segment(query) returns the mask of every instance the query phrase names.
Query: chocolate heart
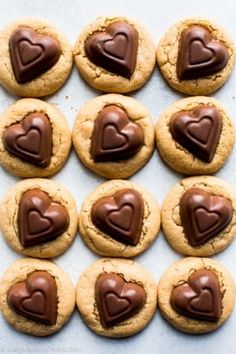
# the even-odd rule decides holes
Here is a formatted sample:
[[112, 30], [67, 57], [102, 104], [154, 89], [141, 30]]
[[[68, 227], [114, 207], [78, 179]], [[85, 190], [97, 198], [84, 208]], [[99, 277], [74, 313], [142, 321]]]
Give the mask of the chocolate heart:
[[31, 81], [47, 71], [57, 62], [61, 54], [61, 50], [59, 42], [55, 39], [51, 37], [47, 36], [39, 35], [33, 30], [31, 28], [21, 27], [14, 31], [11, 36], [9, 42], [9, 46], [11, 62], [15, 78], [18, 83], [21, 84]]
[[180, 215], [185, 235], [187, 238], [190, 245], [194, 247], [203, 245], [210, 239], [216, 236], [231, 222], [233, 215], [233, 210], [231, 201], [230, 201], [224, 197], [212, 195], [202, 189], [194, 187], [186, 191], [183, 195], [180, 201]]
[[224, 68], [227, 64], [229, 57], [228, 51], [222, 42], [213, 39], [211, 33], [205, 28], [201, 26], [194, 25], [189, 27], [182, 32], [180, 41], [177, 64], [177, 75], [180, 80], [198, 79], [198, 78], [214, 74], [218, 72]]
[[222, 310], [222, 304], [220, 288], [219, 282], [216, 274], [212, 271], [205, 269], [200, 270], [196, 271], [189, 277], [188, 281], [183, 284], [176, 286], [173, 290], [171, 296], [171, 305], [176, 311], [182, 315], [192, 318], [205, 321], [216, 322], [220, 319]]
[[118, 240], [120, 242], [134, 246], [138, 244], [141, 233], [144, 213], [144, 205], [142, 197], [137, 191], [130, 189], [122, 189], [115, 193], [113, 196], [100, 198], [93, 206], [91, 212], [91, 217], [93, 222], [96, 227], [107, 234], [114, 239]]
[[8, 305], [12, 308], [12, 310], [21, 315], [32, 320], [48, 325], [52, 325], [56, 324], [57, 320], [57, 287], [56, 283], [54, 279], [48, 272], [44, 271], [35, 271], [26, 278], [25, 282], [20, 282], [12, 285], [8, 291], [7, 296]]
[[142, 128], [137, 124], [130, 121], [125, 111], [117, 106], [113, 105], [104, 107], [95, 120], [92, 134], [90, 151], [93, 159], [95, 162], [124, 160], [129, 158], [136, 154], [141, 148], [144, 143], [144, 137]]
[[36, 189], [32, 189], [24, 193], [20, 201], [19, 206], [17, 224], [18, 222], [18, 230], [20, 243], [25, 247], [33, 246], [43, 242], [47, 242], [56, 238], [62, 234], [67, 230], [69, 223], [69, 217], [66, 208], [58, 203], [53, 202], [47, 193]]
[[6, 129], [3, 135], [3, 142], [5, 147], [7, 151], [18, 157], [24, 161], [28, 162], [37, 166], [46, 167], [50, 165], [51, 158], [52, 152], [52, 131], [50, 123], [48, 117], [44, 113], [36, 112], [28, 115], [23, 119], [21, 123], [12, 125], [7, 128]]
[[85, 42], [85, 51], [88, 58], [95, 64], [109, 71], [127, 78], [130, 79], [135, 69], [138, 46], [138, 34], [135, 28], [131, 25], [125, 22], [115, 22], [107, 27], [106, 31], [102, 32], [96, 32], [87, 38]]
[[205, 162], [211, 162], [214, 157], [220, 137], [221, 132], [222, 128], [222, 119], [220, 114], [218, 110], [214, 107], [207, 105], [198, 105], [194, 110], [190, 111], [181, 111], [176, 114], [171, 118], [170, 125], [170, 131], [173, 137], [179, 144], [185, 148], [195, 156], [201, 160]]
[[105, 273], [100, 275], [97, 279], [95, 286], [95, 293], [96, 301], [101, 321], [104, 327], [111, 327], [129, 318], [137, 313], [144, 305], [146, 301], [146, 294], [144, 289], [142, 286], [132, 282], [126, 282], [122, 277], [117, 274], [113, 273]]

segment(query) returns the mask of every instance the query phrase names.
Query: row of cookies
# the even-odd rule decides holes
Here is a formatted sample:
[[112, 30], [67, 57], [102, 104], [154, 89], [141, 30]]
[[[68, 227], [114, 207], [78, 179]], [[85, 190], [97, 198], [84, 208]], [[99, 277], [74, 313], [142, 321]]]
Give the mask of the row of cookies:
[[[52, 94], [60, 88], [68, 77], [72, 68], [74, 54], [75, 61], [81, 75], [90, 85], [101, 91], [123, 93], [135, 90], [143, 86], [150, 76], [155, 66], [156, 49], [152, 39], [146, 29], [134, 20], [116, 16], [118, 17], [101, 17], [86, 27], [79, 36], [75, 44], [74, 53], [67, 39], [52, 26], [40, 20], [32, 19], [21, 20], [13, 23], [0, 32], [1, 63], [0, 68], [0, 83], [11, 92], [22, 97], [40, 97]], [[181, 92], [191, 95], [204, 95], [209, 94], [223, 85], [230, 75], [234, 64], [234, 47], [231, 41], [222, 29], [213, 23], [202, 19], [188, 19], [180, 22], [172, 26], [160, 42], [157, 51], [157, 61], [163, 76], [172, 87]]]
[[[90, 99], [80, 110], [75, 121], [72, 134], [73, 145], [78, 156], [82, 163], [96, 173], [107, 178], [127, 178], [139, 170], [150, 158], [154, 149], [155, 134], [149, 111], [142, 104], [132, 98], [117, 94], [107, 94]], [[216, 99], [202, 96], [197, 96], [176, 101], [160, 116], [156, 128], [156, 142], [159, 153], [165, 162], [173, 169], [186, 174], [211, 174], [221, 168], [231, 153], [235, 140], [235, 130], [231, 119], [225, 110]], [[38, 99], [26, 98], [18, 101], [6, 109], [0, 120], [0, 165], [13, 174], [25, 178], [51, 176], [60, 170], [64, 164], [70, 152], [71, 146], [71, 133], [65, 118], [56, 107]]]
[[28, 258], [17, 260], [5, 271], [0, 284], [0, 308], [6, 321], [16, 329], [25, 333], [38, 336], [46, 336], [58, 331], [66, 324], [73, 312], [76, 300], [78, 309], [85, 323], [95, 332], [103, 336], [112, 337], [128, 337], [140, 331], [147, 326], [157, 310], [158, 305], [162, 314], [171, 325], [184, 332], [191, 333], [205, 333], [213, 331], [222, 325], [232, 313], [235, 303], [236, 290], [234, 281], [229, 273], [218, 261], [207, 258], [199, 258], [189, 257], [173, 263], [163, 274], [158, 285], [151, 274], [142, 266], [131, 260], [112, 258], [105, 258], [98, 260], [88, 267], [81, 275], [75, 292], [72, 282], [67, 274], [51, 261]]
[[79, 220], [75, 202], [70, 193], [61, 185], [53, 181], [45, 179], [26, 179], [18, 183], [9, 190], [0, 204], [0, 210], [1, 214], [0, 225], [3, 235], [8, 244], [17, 252], [26, 256], [41, 258], [51, 258], [59, 255], [67, 250], [75, 237], [79, 225], [80, 236], [91, 250], [100, 255], [114, 257], [135, 257], [150, 247], [158, 235], [161, 223], [164, 234], [170, 245], [179, 253], [192, 256], [211, 256], [225, 249], [233, 240], [235, 235], [236, 205], [236, 191], [224, 181], [212, 176], [198, 176], [185, 179], [178, 182], [171, 190], [164, 201], [161, 212], [157, 203], [151, 195], [141, 187], [129, 181], [119, 180], [114, 180], [103, 183], [86, 197], [80, 211]]

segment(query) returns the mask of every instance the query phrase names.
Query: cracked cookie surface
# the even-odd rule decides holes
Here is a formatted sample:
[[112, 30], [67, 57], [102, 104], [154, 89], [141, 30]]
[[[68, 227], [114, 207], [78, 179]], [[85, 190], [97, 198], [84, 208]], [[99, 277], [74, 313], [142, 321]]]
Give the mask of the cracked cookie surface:
[[[127, 178], [132, 175], [145, 165], [152, 155], [154, 146], [154, 129], [150, 118], [150, 114], [146, 108], [136, 100], [132, 98], [116, 94], [107, 94], [92, 99], [85, 104], [80, 110], [75, 121], [72, 134], [73, 145], [79, 158], [84, 165], [101, 176], [111, 179], [116, 178]], [[94, 123], [97, 117], [104, 107], [109, 106], [110, 105], [114, 105], [119, 107], [125, 111], [129, 119], [133, 123], [135, 123], [143, 129], [144, 141], [138, 152], [128, 159], [108, 162], [95, 162], [92, 157], [90, 152], [92, 135], [94, 127]]]
[[[40, 97], [52, 94], [58, 90], [64, 83], [68, 77], [71, 71], [73, 62], [72, 49], [70, 44], [66, 38], [52, 26], [46, 22], [32, 18], [24, 19], [14, 22], [6, 27], [5, 29], [0, 32], [0, 46], [1, 50], [0, 67], [0, 82], [7, 90], [16, 95], [22, 97]], [[9, 47], [9, 40], [13, 32], [17, 29], [25, 27], [33, 30], [40, 36], [48, 36], [53, 38], [59, 42], [61, 50], [61, 54], [57, 62], [48, 70], [34, 79], [25, 83], [21, 84], [16, 81], [11, 63]]]
[[[198, 177], [190, 177], [182, 180], [173, 187], [166, 197], [162, 206], [161, 216], [163, 232], [168, 242], [176, 251], [185, 255], [196, 256], [211, 256], [222, 251], [227, 247], [228, 247], [235, 237], [236, 229], [236, 195], [234, 189], [226, 182], [216, 177], [210, 176], [200, 176]], [[180, 215], [180, 200], [184, 193], [193, 187], [197, 187], [213, 196], [220, 196], [225, 198], [232, 203], [233, 214], [230, 222], [222, 231], [202, 245], [194, 247], [190, 245], [184, 231]]]
[[[177, 171], [188, 175], [209, 174], [213, 174], [222, 167], [232, 151], [235, 141], [235, 129], [232, 121], [228, 114], [217, 100], [213, 98], [201, 96], [193, 97], [183, 99], [175, 102], [163, 113], [161, 115], [157, 123], [156, 130], [156, 142], [159, 153], [165, 162], [172, 168]], [[213, 158], [210, 162], [206, 162], [202, 161], [181, 145], [174, 139], [170, 131], [170, 122], [172, 117], [182, 111], [192, 111], [198, 107], [204, 106], [205, 105], [216, 109], [220, 114], [222, 122], [222, 127], [220, 135]]]
[[[6, 321], [17, 330], [35, 336], [47, 336], [60, 330], [70, 318], [75, 306], [75, 291], [72, 283], [68, 275], [64, 271], [51, 261], [27, 258], [23, 258], [15, 262], [7, 268], [0, 281], [0, 305], [1, 311]], [[36, 271], [46, 271], [54, 278], [57, 288], [57, 320], [55, 324], [51, 325], [47, 325], [28, 319], [12, 310], [7, 301], [7, 294], [10, 287], [19, 282], [24, 282], [29, 275]]]
[[[223, 85], [227, 80], [232, 72], [235, 60], [235, 52], [233, 43], [224, 30], [210, 21], [200, 18], [193, 19], [189, 19], [183, 20], [173, 25], [167, 32], [161, 40], [158, 46], [157, 53], [157, 61], [161, 72], [164, 78], [172, 88], [188, 95], [207, 95], [215, 91]], [[214, 40], [221, 42], [227, 49], [229, 57], [227, 65], [217, 73], [196, 79], [188, 80], [179, 80], [177, 73], [177, 64], [179, 45], [182, 32], [191, 26], [195, 26], [196, 25], [201, 26], [210, 32]]]
[[[83, 32], [80, 35], [75, 44], [74, 51], [75, 62], [81, 75], [92, 87], [105, 92], [109, 92], [124, 93], [133, 91], [143, 86], [150, 76], [153, 70], [155, 63], [155, 46], [148, 32], [144, 27], [133, 20], [120, 17], [100, 17], [85, 28]], [[135, 69], [130, 79], [113, 73], [91, 62], [86, 55], [84, 45], [87, 38], [96, 32], [102, 32], [106, 31], [107, 27], [116, 22], [120, 22], [122, 21], [132, 25], [138, 33], [138, 47], [136, 64]]]
[[[215, 260], [207, 258], [202, 258], [188, 257], [174, 263], [165, 271], [160, 280], [158, 288], [158, 300], [160, 311], [167, 321], [177, 329], [184, 332], [198, 334], [205, 333], [213, 331], [222, 325], [226, 321], [233, 311], [235, 300], [235, 284], [233, 279], [227, 270], [223, 266], [221, 263]], [[210, 322], [202, 320], [194, 319], [181, 315], [174, 310], [170, 301], [173, 289], [182, 284], [188, 281], [189, 277], [196, 271], [205, 269], [211, 271], [217, 276], [220, 288], [222, 308], [221, 316], [217, 322]]]
[[[26, 256], [41, 258], [49, 258], [57, 256], [63, 253], [71, 244], [77, 232], [77, 211], [75, 202], [69, 191], [59, 183], [50, 180], [37, 178], [33, 179], [27, 179], [19, 182], [9, 190], [1, 202], [0, 207], [2, 217], [0, 221], [0, 228], [5, 239], [9, 246], [17, 252]], [[68, 214], [68, 227], [63, 233], [53, 240], [46, 242], [41, 242], [32, 246], [27, 247], [23, 247], [20, 241], [19, 236], [18, 220], [19, 204], [24, 193], [30, 190], [37, 190], [45, 192], [50, 197], [52, 201], [64, 207]]]
[[[1, 114], [0, 129], [0, 165], [6, 169], [6, 170], [14, 175], [25, 178], [38, 177], [45, 177], [53, 175], [62, 168], [69, 154], [71, 147], [71, 134], [66, 119], [58, 109], [52, 105], [38, 99], [25, 98], [18, 101], [9, 107]], [[36, 112], [45, 114], [49, 120], [51, 128], [52, 144], [52, 149], [49, 166], [44, 167], [40, 167], [28, 162], [24, 161], [20, 158], [9, 152], [4, 145], [3, 136], [7, 128], [13, 125], [22, 123], [23, 119], [30, 114]], [[45, 142], [41, 141], [41, 145], [45, 145]]]
[[[160, 226], [160, 213], [158, 205], [151, 195], [143, 189], [136, 185], [128, 181], [116, 180], [112, 180], [97, 187], [85, 200], [82, 206], [79, 218], [79, 227], [81, 236], [90, 249], [99, 254], [104, 256], [121, 257], [134, 257], [148, 249], [157, 237]], [[129, 245], [113, 238], [96, 227], [93, 222], [91, 216], [91, 211], [94, 204], [100, 199], [106, 197], [113, 197], [115, 193], [123, 189], [130, 189], [139, 192], [144, 202], [144, 209], [142, 225], [139, 241], [136, 245]]]
[[[152, 318], [156, 310], [157, 300], [157, 284], [148, 271], [137, 263], [131, 260], [109, 258], [105, 258], [96, 261], [87, 268], [80, 277], [76, 291], [76, 301], [79, 311], [85, 322], [93, 331], [100, 335], [108, 337], [128, 337], [142, 330]], [[104, 328], [101, 323], [95, 297], [95, 286], [98, 276], [105, 273], [114, 273], [120, 276], [127, 282], [135, 283], [142, 286], [146, 294], [146, 300], [139, 312], [127, 319], [109, 328]]]

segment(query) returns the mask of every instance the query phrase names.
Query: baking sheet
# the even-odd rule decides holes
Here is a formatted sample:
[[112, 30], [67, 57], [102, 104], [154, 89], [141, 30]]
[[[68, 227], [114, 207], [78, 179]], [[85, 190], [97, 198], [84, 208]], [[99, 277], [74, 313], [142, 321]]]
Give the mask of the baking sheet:
[[[183, 18], [200, 16], [214, 20], [226, 28], [236, 43], [236, 2], [229, 0], [207, 0], [203, 1], [189, 0], [90, 0], [83, 1], [79, 0], [0, 0], [0, 27], [2, 28], [13, 20], [27, 16], [35, 16], [49, 21], [57, 26], [73, 44], [79, 33], [89, 22], [102, 15], [110, 14], [131, 16], [138, 20], [148, 28], [156, 43], [170, 26], [176, 21]], [[236, 353], [235, 337], [236, 319], [236, 311], [221, 329], [213, 333], [199, 336], [182, 334], [171, 327], [157, 312], [153, 320], [143, 332], [129, 338], [117, 340], [100, 337], [89, 330], [82, 321], [76, 310], [71, 320], [60, 332], [50, 337], [42, 338], [31, 337], [17, 332], [8, 326], [0, 315], [0, 353], [69, 353], [92, 354], [116, 354], [122, 352], [140, 354], [162, 354], [166, 353], [179, 354], [185, 352], [208, 354]], [[56, 94], [46, 100], [56, 105], [65, 115], [71, 127], [79, 109], [86, 101], [99, 93], [87, 86], [74, 67], [71, 77], [63, 88]], [[148, 189], [156, 198], [160, 205], [174, 183], [182, 177], [165, 166], [155, 150], [152, 160], [140, 171], [130, 179]], [[71, 191], [76, 200], [79, 209], [84, 198], [103, 180], [84, 168], [73, 151], [64, 169], [53, 178], [62, 183]], [[145, 87], [131, 95], [147, 106], [151, 113], [154, 123], [160, 113], [174, 101], [182, 97], [167, 86], [156, 69], [152, 77]], [[85, 246], [78, 235], [70, 249], [63, 255], [55, 259], [56, 263], [69, 273], [75, 284], [83, 270], [98, 257]], [[157, 280], [165, 269], [173, 262], [181, 257], [169, 247], [161, 233], [158, 239], [148, 251], [135, 259], [152, 272]], [[224, 87], [214, 94], [228, 111], [236, 123], [236, 69]], [[226, 165], [217, 175], [234, 185], [236, 184], [236, 151], [235, 149]], [[0, 257], [1, 261], [0, 274], [19, 256], [8, 247], [2, 238], [0, 238]], [[223, 262], [234, 275], [236, 280], [236, 267], [235, 263], [236, 241], [227, 250], [215, 257]], [[18, 179], [0, 169], [0, 198], [4, 196], [5, 191], [16, 183]], [[17, 99], [0, 88], [0, 108], [1, 112]]]

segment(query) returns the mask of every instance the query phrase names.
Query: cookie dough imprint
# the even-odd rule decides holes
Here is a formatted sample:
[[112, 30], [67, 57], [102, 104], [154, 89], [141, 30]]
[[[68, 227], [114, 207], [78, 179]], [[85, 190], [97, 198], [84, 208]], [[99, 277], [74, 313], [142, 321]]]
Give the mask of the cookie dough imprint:
[[[150, 115], [146, 108], [137, 101], [132, 98], [120, 95], [113, 94], [109, 94], [94, 98], [87, 102], [80, 110], [75, 121], [72, 134], [73, 145], [79, 158], [84, 165], [98, 174], [109, 179], [118, 178], [126, 178], [132, 175], [142, 167], [149, 159], [153, 153], [154, 141], [154, 131], [152, 123], [150, 119]], [[111, 162], [95, 162], [91, 155], [91, 142], [94, 126], [94, 122], [103, 108], [110, 105], [114, 105], [123, 109], [127, 114], [131, 122], [136, 124], [143, 129], [144, 142], [138, 152], [130, 158]]]
[[[236, 195], [234, 189], [224, 181], [212, 176], [200, 176], [198, 177], [191, 177], [180, 181], [173, 187], [166, 197], [162, 206], [161, 216], [163, 232], [167, 240], [174, 249], [181, 254], [193, 256], [211, 256], [220, 252], [230, 245], [234, 238], [236, 231]], [[232, 204], [232, 219], [222, 231], [203, 244], [198, 246], [191, 246], [185, 234], [180, 214], [180, 201], [185, 192], [192, 188], [198, 188], [204, 192], [206, 192], [211, 196], [217, 196], [225, 198], [229, 202], [230, 208]], [[208, 212], [209, 217], [213, 216], [210, 209]]]
[[[0, 32], [0, 46], [1, 50], [0, 69], [0, 83], [8, 90], [15, 95], [23, 97], [40, 97], [52, 94], [60, 88], [70, 74], [73, 62], [72, 51], [71, 46], [65, 37], [52, 26], [46, 22], [38, 19], [31, 18], [27, 18], [12, 23]], [[48, 69], [43, 73], [33, 79], [23, 83], [18, 83], [14, 74], [11, 60], [9, 44], [10, 38], [14, 32], [19, 29], [24, 29], [33, 31], [34, 39], [33, 37], [34, 46], [31, 45], [32, 38], [22, 34], [25, 40], [18, 43], [18, 48], [13, 48], [17, 55], [19, 50], [25, 51], [27, 49], [29, 52], [29, 57], [22, 58], [27, 64], [21, 71], [26, 69], [29, 65], [33, 67], [28, 70], [31, 77], [34, 69], [33, 65], [39, 60], [38, 70], [40, 71], [45, 64], [50, 65], [46, 62], [51, 59], [46, 57], [42, 62], [42, 58], [40, 42], [44, 36], [48, 36], [58, 43], [60, 53], [55, 53], [58, 59], [51, 62], [52, 66]], [[30, 64], [28, 62], [28, 60], [33, 58]], [[45, 44], [48, 45], [48, 42], [45, 38]], [[18, 64], [18, 72], [20, 69], [19, 62]], [[51, 49], [49, 46], [49, 53]], [[16, 44], [14, 41], [14, 47]]]
[[[7, 268], [0, 281], [0, 309], [6, 321], [17, 330], [35, 336], [47, 336], [60, 330], [66, 323], [69, 319], [74, 309], [75, 301], [75, 295], [74, 288], [70, 279], [66, 273], [51, 261], [33, 259], [29, 258], [24, 258], [17, 261]], [[27, 318], [24, 316], [17, 313], [9, 306], [7, 298], [8, 292], [11, 287], [18, 283], [25, 282], [27, 278], [30, 274], [36, 274], [33, 272], [46, 272], [55, 279], [57, 290], [57, 310], [56, 323], [52, 325], [48, 324], [44, 324]]]
[[[184, 332], [198, 334], [210, 332], [218, 328], [226, 321], [233, 311], [235, 300], [235, 283], [228, 271], [217, 261], [212, 259], [188, 257], [178, 261], [173, 264], [165, 271], [160, 280], [158, 288], [158, 299], [160, 311], [167, 321], [177, 329]], [[192, 318], [182, 315], [173, 308], [170, 301], [174, 288], [188, 281], [191, 276], [198, 270], [208, 270], [212, 272], [217, 276], [220, 288], [222, 308], [219, 320], [213, 322]], [[198, 296], [199, 301], [202, 300]]]
[[[155, 46], [148, 32], [144, 27], [133, 20], [121, 17], [100, 17], [85, 28], [76, 41], [74, 49], [75, 62], [81, 75], [92, 87], [105, 92], [112, 92], [123, 93], [133, 91], [143, 86], [148, 79], [152, 72], [155, 64]], [[129, 78], [114, 73], [94, 64], [87, 56], [85, 50], [85, 43], [88, 38], [100, 32], [106, 36], [106, 33], [110, 38], [109, 27], [116, 23], [126, 23], [134, 28], [138, 35], [138, 45], [136, 63], [132, 76]], [[113, 34], [115, 36], [110, 39], [113, 39], [112, 43], [113, 47], [115, 43], [114, 38], [117, 37]], [[125, 49], [126, 57], [130, 52], [129, 50]], [[110, 49], [109, 53], [114, 52], [114, 47]], [[129, 47], [131, 43], [130, 37], [128, 43]]]
[[[156, 202], [151, 195], [135, 184], [128, 181], [117, 180], [113, 180], [104, 183], [97, 187], [85, 200], [82, 206], [79, 218], [79, 226], [81, 237], [91, 250], [103, 256], [122, 257], [133, 257], [143, 252], [150, 247], [157, 236], [160, 227], [159, 208]], [[144, 204], [143, 219], [141, 227], [141, 232], [137, 245], [129, 245], [125, 242], [115, 239], [99, 229], [92, 221], [91, 214], [92, 209], [95, 203], [105, 197], [113, 197], [118, 192], [125, 189], [130, 189], [136, 191], [140, 194]]]
[[[215, 91], [223, 85], [227, 80], [232, 72], [235, 60], [235, 53], [234, 46], [231, 40], [225, 32], [226, 31], [210, 21], [199, 18], [187, 19], [179, 22], [173, 25], [162, 38], [158, 46], [157, 53], [157, 61], [162, 74], [171, 87], [179, 91], [188, 95], [207, 95]], [[187, 80], [180, 80], [177, 75], [177, 66], [179, 46], [181, 36], [184, 31], [191, 26], [196, 26], [200, 26], [209, 31], [216, 43], [221, 43], [227, 49], [228, 55], [228, 60], [225, 67], [216, 73], [195, 79]]]
[[[0, 123], [0, 163], [6, 170], [15, 175], [26, 178], [35, 177], [45, 177], [53, 175], [61, 169], [66, 161], [71, 148], [71, 134], [66, 119], [58, 109], [52, 105], [38, 99], [25, 98], [18, 101], [9, 107], [2, 113]], [[25, 117], [31, 114], [35, 114], [36, 112], [47, 116], [51, 127], [52, 144], [52, 151], [50, 155], [50, 163], [45, 167], [38, 166], [23, 160], [10, 152], [8, 150], [5, 145], [4, 140], [6, 134], [7, 128], [17, 124], [21, 124]], [[25, 133], [24, 137], [29, 142], [30, 138], [30, 129]], [[40, 139], [44, 139], [42, 133], [40, 135]], [[46, 146], [44, 142], [42, 146]]]
[[[228, 114], [217, 100], [213, 98], [201, 96], [191, 98], [185, 98], [175, 102], [161, 115], [157, 123], [156, 130], [156, 140], [158, 151], [165, 162], [173, 169], [184, 174], [194, 175], [203, 174], [213, 174], [222, 167], [229, 156], [233, 148], [235, 140], [235, 129], [232, 121]], [[217, 110], [221, 117], [222, 126], [215, 152], [211, 162], [205, 162], [198, 158], [176, 141], [172, 135], [170, 129], [170, 125], [171, 119], [182, 111], [190, 111], [190, 114], [198, 108], [205, 106], [211, 107]], [[202, 129], [202, 119], [200, 119], [197, 124], [198, 128]], [[214, 136], [208, 138], [214, 139]], [[206, 145], [202, 146], [206, 149]]]
[[[97, 261], [90, 265], [80, 277], [76, 291], [76, 302], [81, 315], [88, 326], [96, 333], [108, 337], [125, 337], [130, 336], [142, 330], [146, 326], [153, 316], [156, 310], [157, 294], [157, 285], [149, 273], [143, 267], [131, 260], [109, 258], [105, 258]], [[127, 319], [108, 328], [104, 327], [101, 322], [95, 297], [95, 285], [97, 280], [101, 274], [116, 274], [123, 278], [126, 283], [137, 284], [143, 287], [146, 295], [146, 302], [138, 312]]]
[[[77, 211], [75, 202], [71, 195], [63, 186], [56, 182], [44, 179], [30, 179], [19, 182], [8, 191], [1, 203], [0, 208], [2, 217], [0, 221], [0, 225], [3, 235], [9, 246], [17, 252], [26, 256], [41, 258], [49, 258], [57, 256], [66, 251], [66, 250], [71, 244], [77, 232]], [[20, 243], [18, 224], [19, 204], [23, 195], [30, 190], [38, 190], [43, 192], [51, 198], [52, 202], [57, 203], [59, 207], [63, 206], [68, 217], [68, 227], [62, 234], [50, 241], [42, 243], [42, 241], [37, 244], [25, 247]], [[47, 209], [44, 215], [47, 220], [47, 214], [49, 210]], [[43, 215], [40, 217], [43, 218], [42, 223], [44, 220]], [[39, 212], [37, 208], [34, 210]], [[24, 240], [28, 240], [27, 236]], [[49, 217], [52, 218], [53, 214]]]

